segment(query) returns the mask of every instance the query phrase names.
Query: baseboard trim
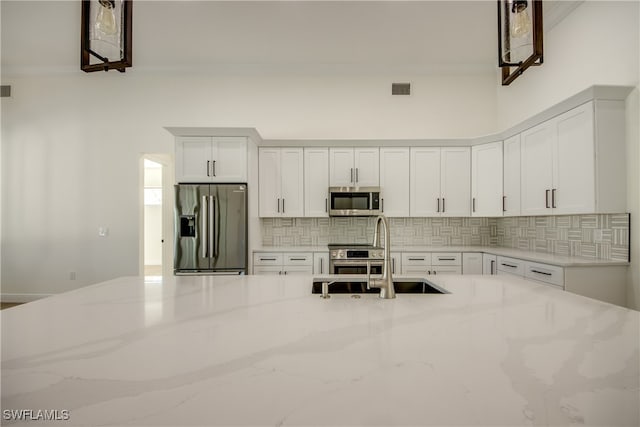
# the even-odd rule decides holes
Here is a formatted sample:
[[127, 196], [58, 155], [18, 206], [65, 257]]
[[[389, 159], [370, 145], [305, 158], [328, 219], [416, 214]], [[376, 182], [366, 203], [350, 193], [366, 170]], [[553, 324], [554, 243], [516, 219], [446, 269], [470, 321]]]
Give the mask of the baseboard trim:
[[4, 303], [26, 303], [34, 301], [54, 295], [55, 294], [38, 294], [30, 293], [26, 294], [8, 293], [0, 293], [0, 301]]

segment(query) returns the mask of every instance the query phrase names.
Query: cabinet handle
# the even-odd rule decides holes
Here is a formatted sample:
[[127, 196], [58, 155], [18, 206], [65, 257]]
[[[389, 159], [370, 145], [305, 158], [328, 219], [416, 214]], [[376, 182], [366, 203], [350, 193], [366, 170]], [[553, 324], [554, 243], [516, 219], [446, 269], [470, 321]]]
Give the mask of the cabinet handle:
[[285, 211], [285, 200], [283, 197], [282, 202], [282, 212], [284, 215]]
[[259, 259], [262, 261], [276, 261], [276, 258], [268, 258], [260, 257]]
[[392, 274], [395, 274], [395, 258], [392, 258]]
[[290, 258], [291, 261], [305, 261], [308, 259], [303, 257], [301, 258]]
[[437, 273], [437, 272], [435, 269], [433, 272], [433, 275], [436, 275]]
[[472, 198], [472, 212], [475, 212], [476, 210], [476, 198], [474, 198], [476, 197]]
[[502, 199], [502, 211], [505, 212], [506, 212], [506, 196], [503, 196]]
[[210, 162], [211, 161], [207, 160], [207, 176], [210, 176]]
[[324, 273], [323, 268], [323, 258], [320, 258], [320, 273], [324, 274], [322, 273]]
[[455, 258], [444, 258], [438, 257], [438, 260], [441, 261], [454, 261], [457, 259]]
[[437, 211], [439, 214], [440, 210], [440, 198], [437, 198]]
[[535, 270], [532, 269], [531, 272], [539, 274], [548, 275], [546, 276], [550, 276], [553, 274], [551, 273]]
[[280, 200], [278, 197], [277, 202], [277, 212], [280, 213]]
[[508, 267], [513, 268], [517, 268], [517, 266], [515, 265], [508, 264], [502, 263], [502, 265]]
[[494, 273], [495, 265], [496, 261], [495, 260], [491, 260], [490, 263], [490, 274], [492, 275], [496, 273]]
[[408, 260], [413, 261], [423, 261], [426, 259], [423, 257], [409, 257]]
[[328, 212], [328, 200], [329, 199], [325, 198], [325, 212]]
[[350, 170], [350, 182], [354, 183], [354, 170], [352, 167]]
[[383, 214], [384, 212], [384, 198], [382, 198], [381, 201], [381, 210]]
[[442, 212], [444, 213], [446, 211], [445, 206], [445, 199], [443, 196], [442, 201]]
[[211, 163], [213, 163], [213, 176], [216, 177], [216, 162], [215, 160]]
[[549, 194], [550, 190], [548, 189], [546, 190], [545, 191], [545, 204], [546, 208], [550, 208], [549, 203]]
[[282, 275], [282, 271], [279, 271], [278, 274], [281, 275]]
[[556, 189], [552, 189], [552, 193], [551, 191], [552, 197], [552, 208], [556, 208], [556, 191], [557, 191]]
[[359, 168], [355, 168], [355, 178], [356, 184], [359, 180], [358, 173], [359, 172]]
[[287, 271], [284, 271], [284, 275], [287, 275]]

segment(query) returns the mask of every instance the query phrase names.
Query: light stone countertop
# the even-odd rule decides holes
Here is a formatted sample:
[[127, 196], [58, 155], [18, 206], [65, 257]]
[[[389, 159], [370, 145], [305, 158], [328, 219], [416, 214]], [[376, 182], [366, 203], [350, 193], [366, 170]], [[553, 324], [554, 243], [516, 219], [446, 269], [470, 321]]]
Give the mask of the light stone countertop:
[[273, 426], [306, 425], [491, 425], [532, 425], [555, 426], [582, 425], [635, 426], [640, 425], [640, 313], [509, 276], [441, 276], [429, 279], [452, 293], [441, 295], [399, 295], [395, 300], [383, 300], [369, 293], [356, 300], [346, 293], [326, 300], [310, 293], [312, 276], [182, 276], [147, 282], [141, 277], [120, 278], [0, 311], [2, 326], [2, 410], [21, 409], [69, 410], [70, 420], [57, 423], [34, 421], [31, 425], [269, 425]]
[[[628, 266], [629, 262], [614, 260], [594, 259], [581, 257], [569, 256], [522, 250], [513, 248], [486, 246], [392, 246], [391, 251], [398, 252], [479, 252], [521, 259], [527, 261], [549, 264], [562, 267], [617, 266]], [[253, 248], [253, 252], [327, 252], [329, 248], [326, 245], [322, 246], [262, 246]]]

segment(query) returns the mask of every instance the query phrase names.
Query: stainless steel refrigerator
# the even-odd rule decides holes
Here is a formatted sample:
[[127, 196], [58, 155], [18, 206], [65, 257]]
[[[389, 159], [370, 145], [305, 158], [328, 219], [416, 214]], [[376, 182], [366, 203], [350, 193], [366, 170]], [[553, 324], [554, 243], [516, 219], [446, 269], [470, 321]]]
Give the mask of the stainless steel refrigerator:
[[174, 274], [246, 274], [247, 268], [247, 186], [243, 184], [180, 184], [175, 186], [175, 229]]

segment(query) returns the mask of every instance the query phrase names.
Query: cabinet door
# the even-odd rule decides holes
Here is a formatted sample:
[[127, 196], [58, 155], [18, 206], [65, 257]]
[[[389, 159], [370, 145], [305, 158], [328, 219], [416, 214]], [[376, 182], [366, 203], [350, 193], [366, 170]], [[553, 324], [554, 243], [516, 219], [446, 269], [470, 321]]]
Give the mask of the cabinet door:
[[409, 176], [410, 154], [409, 148], [380, 148], [380, 175], [381, 201], [382, 212], [389, 217], [405, 217], [409, 216]]
[[254, 266], [253, 273], [255, 275], [281, 275], [282, 273], [282, 266]]
[[557, 127], [557, 143], [554, 155], [554, 191], [552, 195], [552, 202], [555, 214], [567, 214], [590, 213], [595, 212], [595, 175], [594, 120], [593, 103], [590, 102], [563, 114], [556, 119]]
[[313, 255], [313, 274], [330, 274], [329, 267], [329, 252], [315, 252]]
[[483, 254], [482, 259], [483, 266], [482, 269], [482, 274], [493, 275], [497, 274], [497, 256], [490, 254]]
[[280, 173], [280, 148], [259, 148], [259, 217], [270, 217], [281, 216], [281, 189], [280, 184], [281, 180]]
[[402, 271], [402, 253], [398, 252], [390, 252], [391, 260], [392, 274], [400, 274]]
[[441, 210], [443, 216], [469, 216], [471, 200], [470, 199], [470, 148], [466, 147], [460, 147], [456, 148], [441, 148], [441, 188], [442, 206]]
[[245, 137], [214, 137], [212, 147], [212, 158], [211, 173], [213, 182], [222, 182], [247, 183], [247, 142]]
[[343, 187], [349, 187], [354, 185], [355, 181], [354, 158], [354, 153], [353, 148], [332, 148], [329, 150], [330, 160], [329, 164], [330, 170], [330, 186]]
[[380, 185], [379, 172], [379, 148], [354, 148], [354, 154], [355, 186], [373, 186], [375, 187]]
[[552, 213], [551, 206], [552, 172], [553, 166], [553, 151], [555, 136], [555, 125], [551, 122], [545, 122], [526, 131], [521, 134], [521, 215], [547, 215]]
[[175, 169], [176, 179], [177, 183], [210, 182], [211, 180], [209, 165], [212, 160], [212, 139], [209, 137], [180, 137], [176, 139], [176, 162]]
[[440, 216], [440, 148], [411, 148], [410, 153], [410, 216]]
[[304, 216], [304, 173], [303, 169], [304, 163], [303, 152], [303, 148], [281, 148], [280, 176], [281, 180], [281, 211], [283, 216], [290, 217], [300, 217]]
[[462, 274], [483, 274], [483, 253], [463, 253], [462, 258]]
[[304, 192], [305, 208], [304, 212], [306, 217], [328, 217], [328, 198], [329, 176], [329, 156], [327, 148], [304, 148]]
[[504, 196], [503, 205], [503, 216], [515, 216], [520, 215], [521, 167], [521, 149], [520, 134], [508, 138], [504, 142], [504, 175], [503, 180]]
[[479, 216], [483, 217], [492, 216], [502, 216], [503, 176], [503, 157], [502, 142], [493, 142], [495, 143], [484, 144], [472, 147], [472, 216]]

